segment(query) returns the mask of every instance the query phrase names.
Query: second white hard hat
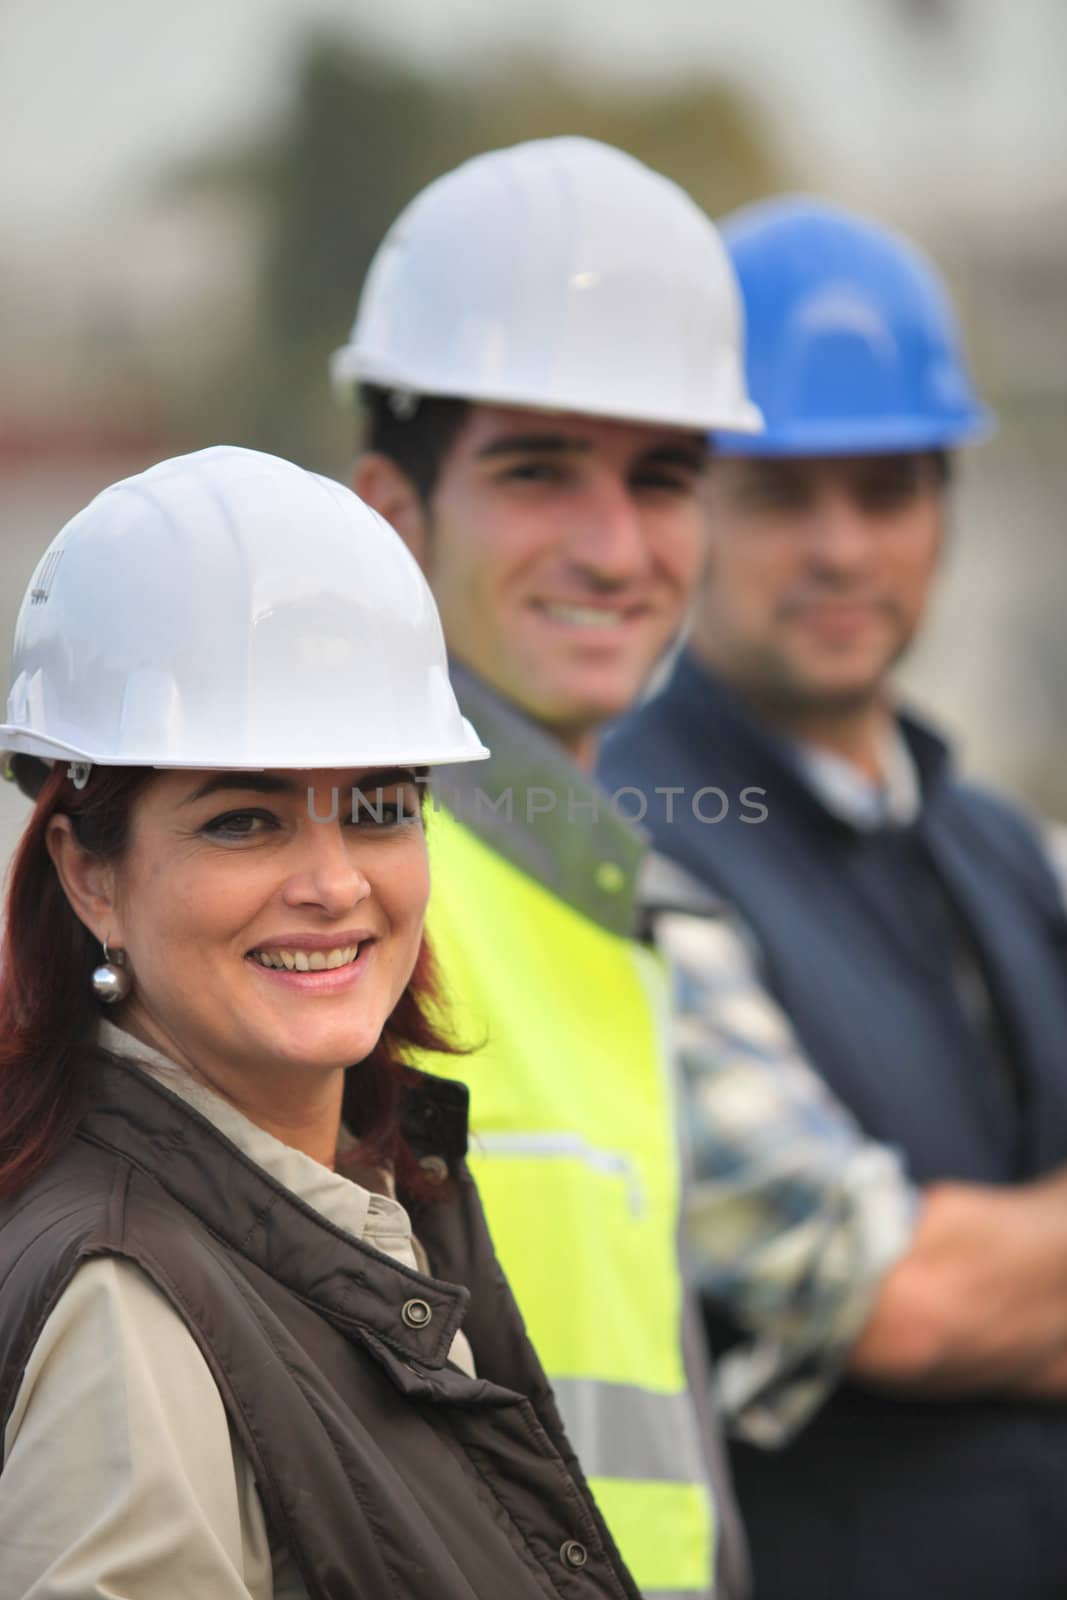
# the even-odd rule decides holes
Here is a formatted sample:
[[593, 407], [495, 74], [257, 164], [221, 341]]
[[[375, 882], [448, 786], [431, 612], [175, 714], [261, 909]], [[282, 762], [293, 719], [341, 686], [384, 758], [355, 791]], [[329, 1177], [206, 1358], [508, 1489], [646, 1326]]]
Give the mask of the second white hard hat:
[[406, 207], [387, 234], [370, 267], [350, 340], [331, 360], [333, 382], [348, 396], [357, 381], [401, 391], [707, 430], [759, 431], [761, 416], [744, 389], [741, 299], [729, 261], [714, 226], [680, 187], [619, 150], [584, 138], [540, 140], [479, 156], [433, 183]]
[[489, 754], [459, 709], [449, 681], [444, 640], [433, 597], [414, 559], [390, 526], [344, 486], [268, 454], [218, 446], [164, 462], [103, 491], [56, 536], [32, 578], [17, 620], [11, 689], [0, 748], [35, 756], [104, 765], [238, 769], [407, 766], [477, 760]]

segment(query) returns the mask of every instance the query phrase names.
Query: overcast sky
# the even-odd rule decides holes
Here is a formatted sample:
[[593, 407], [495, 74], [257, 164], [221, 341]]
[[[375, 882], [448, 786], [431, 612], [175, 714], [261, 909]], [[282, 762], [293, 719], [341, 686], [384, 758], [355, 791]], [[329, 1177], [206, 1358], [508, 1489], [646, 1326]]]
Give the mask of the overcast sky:
[[1067, 98], [1062, 91], [1062, 64], [1067, 55], [1067, 5], [1061, 0], [938, 0], [945, 13], [961, 15], [956, 31], [910, 31], [899, 25], [900, 0], [524, 0], [329, 0], [0, 0], [0, 189], [7, 233], [40, 240], [107, 210], [124, 185], [176, 154], [218, 143], [284, 109], [299, 32], [317, 18], [387, 44], [411, 63], [441, 71], [483, 65], [499, 50], [526, 42], [555, 45], [575, 69], [670, 79], [696, 69], [730, 78], [751, 91], [818, 180], [899, 211], [950, 192], [973, 210], [1042, 204], [1066, 194]]

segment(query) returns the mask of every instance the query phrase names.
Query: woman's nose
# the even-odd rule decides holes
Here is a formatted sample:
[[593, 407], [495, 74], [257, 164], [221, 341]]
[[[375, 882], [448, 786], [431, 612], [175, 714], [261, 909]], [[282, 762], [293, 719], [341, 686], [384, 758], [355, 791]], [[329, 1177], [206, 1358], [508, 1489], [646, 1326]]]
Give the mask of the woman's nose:
[[284, 891], [285, 902], [293, 906], [318, 906], [330, 916], [342, 915], [370, 896], [371, 886], [359, 863], [356, 841], [357, 831], [346, 826], [342, 795], [340, 805], [335, 798], [316, 793], [309, 793], [308, 816], [293, 845], [292, 871]]

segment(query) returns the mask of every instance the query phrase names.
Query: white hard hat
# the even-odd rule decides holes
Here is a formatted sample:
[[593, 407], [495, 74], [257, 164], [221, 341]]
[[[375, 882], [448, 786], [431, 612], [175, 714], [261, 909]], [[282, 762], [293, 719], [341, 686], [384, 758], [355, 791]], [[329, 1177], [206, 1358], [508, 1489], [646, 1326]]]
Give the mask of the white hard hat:
[[35, 571], [18, 616], [6, 723], [0, 729], [0, 749], [91, 764], [236, 769], [402, 766], [469, 761], [489, 754], [460, 712], [450, 684], [443, 636], [434, 601], [417, 564], [392, 528], [346, 487], [272, 456], [240, 448], [217, 447], [163, 462], [102, 492], [57, 535]]
[[420, 193], [394, 223], [371, 264], [349, 343], [331, 357], [332, 380], [347, 397], [356, 381], [395, 390], [707, 430], [759, 431], [762, 419], [744, 389], [741, 299], [727, 254], [713, 225], [680, 187], [622, 152], [591, 140], [570, 137], [530, 142], [473, 158]]

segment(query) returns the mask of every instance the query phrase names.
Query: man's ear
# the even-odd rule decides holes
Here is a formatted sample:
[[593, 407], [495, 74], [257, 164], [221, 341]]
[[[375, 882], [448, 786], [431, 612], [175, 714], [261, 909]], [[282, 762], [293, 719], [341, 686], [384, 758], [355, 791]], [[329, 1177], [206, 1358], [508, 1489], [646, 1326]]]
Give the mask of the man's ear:
[[124, 947], [124, 935], [115, 902], [115, 881], [112, 867], [82, 847], [75, 838], [70, 818], [62, 814], [51, 817], [46, 832], [46, 844], [62, 888], [76, 916], [101, 944], [106, 939], [113, 948]]
[[391, 458], [377, 451], [369, 451], [358, 458], [353, 471], [352, 487], [359, 496], [386, 519], [400, 535], [425, 572], [427, 563], [427, 520], [425, 508], [412, 480]]

